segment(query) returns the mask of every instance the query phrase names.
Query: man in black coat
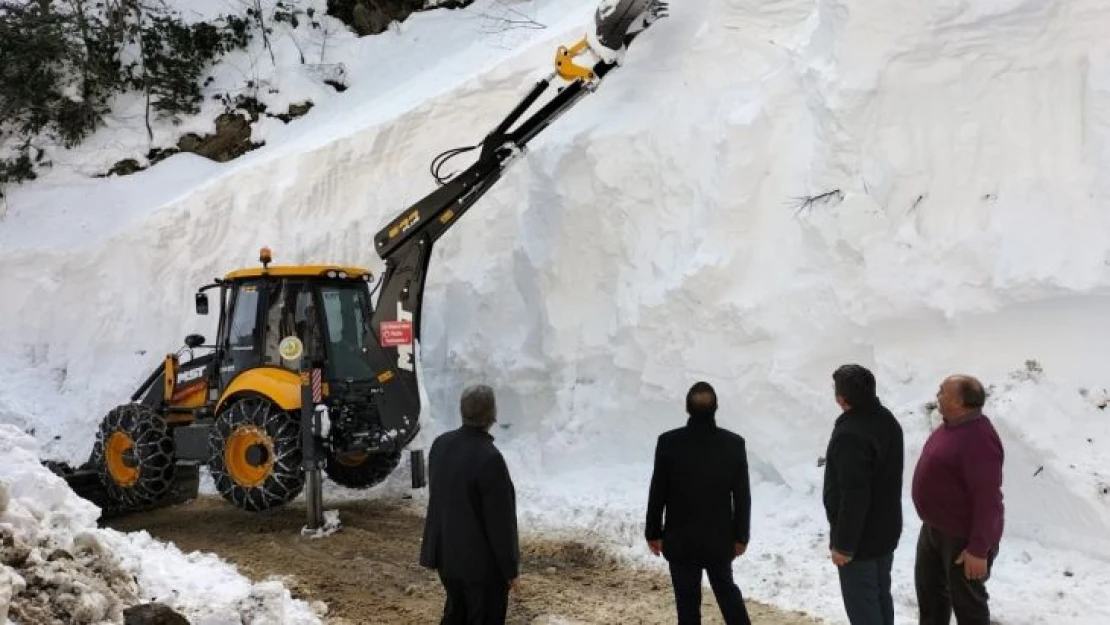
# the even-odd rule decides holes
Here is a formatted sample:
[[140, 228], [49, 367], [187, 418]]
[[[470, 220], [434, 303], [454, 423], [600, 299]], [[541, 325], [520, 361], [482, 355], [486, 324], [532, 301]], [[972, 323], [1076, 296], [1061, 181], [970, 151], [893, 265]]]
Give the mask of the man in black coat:
[[892, 625], [894, 621], [893, 603], [890, 591], [893, 556], [902, 532], [902, 492], [904, 449], [902, 428], [890, 411], [882, 405], [876, 394], [876, 382], [872, 373], [862, 366], [851, 364], [839, 367], [833, 374], [835, 398], [843, 412], [836, 421], [827, 449], [823, 493], [823, 500], [830, 529], [830, 556], [838, 571], [845, 610], [852, 625]]
[[460, 402], [463, 425], [436, 438], [429, 452], [429, 500], [420, 555], [420, 565], [437, 570], [447, 594], [441, 625], [460, 624], [472, 625], [503, 624], [506, 619], [509, 589], [516, 586], [520, 561], [514, 487], [506, 463], [488, 431], [496, 420], [495, 396], [489, 385], [473, 385], [463, 391]]
[[688, 417], [687, 426], [666, 432], [658, 438], [648, 500], [645, 535], [652, 553], [667, 558], [671, 574], [679, 625], [700, 624], [702, 570], [706, 571], [716, 600], [727, 625], [749, 625], [750, 621], [741, 591], [733, 580], [732, 561], [744, 553], [749, 542], [751, 495], [745, 440], [740, 436], [716, 425], [717, 396], [709, 383], [699, 382], [688, 391], [686, 402]]

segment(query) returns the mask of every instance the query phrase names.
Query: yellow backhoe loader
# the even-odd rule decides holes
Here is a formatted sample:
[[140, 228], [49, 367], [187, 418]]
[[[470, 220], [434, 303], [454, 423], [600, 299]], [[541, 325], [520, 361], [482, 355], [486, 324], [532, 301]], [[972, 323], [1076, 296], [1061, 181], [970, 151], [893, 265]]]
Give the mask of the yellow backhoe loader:
[[[385, 265], [378, 279], [366, 269], [341, 265], [273, 266], [271, 250], [262, 248], [259, 266], [232, 271], [197, 290], [195, 303], [198, 314], [209, 314], [209, 290], [218, 293], [218, 331], [211, 345], [200, 334], [187, 336], [182, 352], [168, 355], [130, 397], [103, 419], [89, 460], [75, 470], [59, 462], [47, 462], [80, 494], [101, 506], [105, 517], [180, 502], [196, 496], [200, 466], [207, 466], [222, 497], [246, 511], [261, 511], [285, 504], [307, 489], [311, 525], [319, 523], [320, 470], [338, 485], [362, 490], [378, 484], [396, 470], [403, 451], [419, 430], [420, 397], [413, 349], [420, 335], [422, 296], [433, 244], [499, 180], [504, 171], [545, 127], [594, 90], [609, 71], [618, 67], [630, 42], [667, 11], [659, 0], [604, 0], [596, 12], [594, 26], [578, 44], [557, 49], [554, 73], [539, 81], [500, 124], [476, 146], [445, 151], [432, 164], [438, 188], [403, 211], [374, 236], [375, 250]], [[438, 172], [447, 159], [470, 150], [480, 150], [474, 163], [456, 176], [444, 178]], [[557, 95], [510, 131], [510, 127], [558, 80]], [[423, 486], [423, 457], [413, 454], [413, 487]], [[574, 62], [592, 56], [589, 66]]]

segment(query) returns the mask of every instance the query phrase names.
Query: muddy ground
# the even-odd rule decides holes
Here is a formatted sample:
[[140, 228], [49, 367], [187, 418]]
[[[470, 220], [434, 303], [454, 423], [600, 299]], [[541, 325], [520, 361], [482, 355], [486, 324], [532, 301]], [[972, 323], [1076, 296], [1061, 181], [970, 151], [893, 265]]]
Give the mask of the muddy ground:
[[[145, 529], [157, 538], [174, 542], [184, 551], [198, 550], [214, 552], [238, 566], [243, 573], [256, 580], [272, 575], [282, 575], [296, 598], [324, 601], [329, 606], [328, 623], [337, 625], [376, 623], [401, 625], [438, 623], [444, 597], [436, 575], [417, 564], [423, 511], [408, 501], [367, 501], [325, 502], [325, 509], [339, 509], [341, 530], [321, 539], [299, 535], [304, 522], [303, 507], [295, 505], [261, 514], [247, 514], [217, 498], [210, 495], [179, 506], [110, 521], [107, 525], [123, 531]], [[508, 623], [536, 625], [561, 623], [634, 624], [675, 623], [669, 579], [659, 571], [632, 569], [587, 544], [522, 535], [522, 571], [520, 592], [510, 598]], [[747, 603], [753, 622], [774, 625], [799, 625], [819, 622], [800, 614], [783, 612], [751, 601]], [[703, 595], [703, 623], [723, 623], [707, 586]]]

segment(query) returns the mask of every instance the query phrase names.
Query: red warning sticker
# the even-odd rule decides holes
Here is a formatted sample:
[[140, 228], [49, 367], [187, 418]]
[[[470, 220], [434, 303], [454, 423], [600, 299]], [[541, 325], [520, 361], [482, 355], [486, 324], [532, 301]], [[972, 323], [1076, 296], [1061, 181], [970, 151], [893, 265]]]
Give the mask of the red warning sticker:
[[383, 321], [380, 325], [380, 341], [382, 347], [390, 347], [404, 345], [410, 345], [412, 342], [412, 321]]

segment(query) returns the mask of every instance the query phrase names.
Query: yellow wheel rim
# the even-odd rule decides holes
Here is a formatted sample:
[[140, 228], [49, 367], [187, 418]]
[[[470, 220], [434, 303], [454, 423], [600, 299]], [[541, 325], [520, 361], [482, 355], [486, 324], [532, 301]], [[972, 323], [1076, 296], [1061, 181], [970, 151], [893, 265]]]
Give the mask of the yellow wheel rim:
[[337, 454], [334, 459], [340, 464], [347, 467], [358, 467], [365, 463], [369, 456], [369, 454], [365, 452], [351, 452], [343, 454]]
[[[272, 472], [274, 461], [274, 447], [272, 439], [260, 428], [256, 426], [239, 426], [228, 438], [224, 452], [225, 465], [229, 476], [237, 484], [244, 487], [256, 487], [265, 482]], [[261, 463], [256, 465], [251, 463], [249, 456], [251, 449], [257, 446], [263, 448], [265, 453]]]
[[134, 448], [134, 440], [125, 432], [115, 431], [109, 437], [105, 447], [105, 458], [108, 471], [114, 482], [123, 487], [132, 487], [138, 480], [140, 472], [138, 466], [130, 466], [134, 461], [129, 462], [125, 458]]

